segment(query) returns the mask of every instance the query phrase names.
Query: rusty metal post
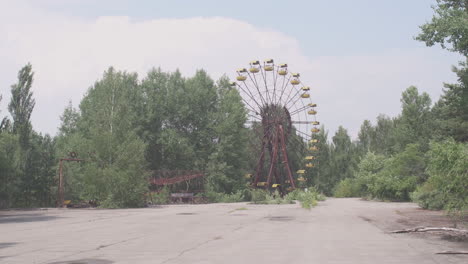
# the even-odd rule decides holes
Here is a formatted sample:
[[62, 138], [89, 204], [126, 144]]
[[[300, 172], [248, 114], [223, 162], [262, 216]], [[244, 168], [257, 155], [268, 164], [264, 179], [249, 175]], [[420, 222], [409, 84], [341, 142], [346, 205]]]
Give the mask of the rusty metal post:
[[57, 207], [62, 208], [64, 207], [64, 191], [63, 172], [63, 159], [59, 159], [59, 183], [58, 196]]
[[77, 162], [84, 161], [83, 159], [71, 158], [60, 158], [59, 161], [59, 180], [58, 193], [57, 206], [58, 208], [62, 208], [65, 207], [64, 200], [64, 186], [63, 167], [63, 161], [75, 161]]
[[281, 147], [283, 154], [283, 163], [286, 165], [286, 169], [291, 185], [292, 188], [296, 188], [293, 176], [291, 171], [287, 153], [286, 148], [284, 131], [282, 126], [280, 124], [279, 128], [280, 134]]

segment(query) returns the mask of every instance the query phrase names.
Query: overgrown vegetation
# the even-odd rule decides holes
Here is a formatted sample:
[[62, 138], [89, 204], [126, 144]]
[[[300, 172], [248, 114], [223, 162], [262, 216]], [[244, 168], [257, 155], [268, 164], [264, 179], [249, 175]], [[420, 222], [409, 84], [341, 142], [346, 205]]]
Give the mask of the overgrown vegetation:
[[402, 110], [400, 115], [391, 119], [380, 115], [377, 119], [377, 123], [374, 127], [369, 120], [364, 122], [359, 133], [359, 139], [355, 144], [359, 160], [356, 170], [351, 177], [341, 180], [333, 191], [336, 197], [364, 197], [395, 201], [417, 201], [423, 208], [434, 209], [444, 209], [454, 214], [464, 213], [468, 208], [468, 124], [468, 71], [466, 60], [468, 54], [468, 33], [467, 6], [459, 1], [451, 0], [438, 0], [435, 9], [436, 14], [431, 22], [421, 26], [422, 33], [415, 38], [431, 46], [436, 44], [463, 55], [465, 59], [458, 67], [453, 69], [458, 78], [458, 84], [444, 84], [443, 94], [431, 108], [431, 101], [427, 93], [420, 94], [414, 86], [404, 91], [401, 98]]
[[[255, 124], [250, 128], [246, 127], [247, 114], [238, 91], [232, 88], [225, 76], [214, 82], [204, 70], [197, 71], [193, 77], [183, 77], [179, 71], [165, 73], [160, 69], [153, 69], [140, 79], [136, 73], [122, 72], [111, 67], [90, 87], [77, 108], [70, 104], [63, 112], [58, 135], [54, 137], [37, 133], [31, 125], [30, 118], [35, 106], [33, 91], [34, 73], [30, 63], [19, 70], [17, 82], [11, 86], [11, 101], [7, 104], [11, 116], [0, 119], [0, 208], [53, 206], [56, 200], [58, 159], [75, 153], [84, 162], [64, 164], [66, 199], [76, 201], [88, 200], [97, 201], [101, 207], [140, 207], [150, 200], [155, 204], [168, 203], [170, 189], [165, 189], [154, 195], [148, 187], [148, 178], [153, 170], [197, 170], [206, 172], [206, 178], [177, 185], [178, 189], [204, 189], [206, 200], [214, 202], [288, 203], [298, 199], [305, 208], [313, 207], [317, 200], [324, 199], [322, 193], [339, 197], [357, 197], [393, 201], [417, 201], [423, 208], [448, 210], [452, 212], [467, 210], [467, 199], [468, 90], [468, 32], [467, 5], [455, 0], [438, 0], [432, 21], [420, 27], [422, 31], [416, 38], [430, 46], [438, 44], [463, 56], [464, 60], [453, 70], [459, 80], [453, 84], [443, 84], [443, 95], [433, 105], [430, 96], [412, 85], [401, 94], [401, 113], [394, 117], [379, 115], [374, 122], [365, 119], [354, 142], [342, 126], [330, 138], [324, 126], [313, 137], [318, 140], [319, 154], [315, 162], [319, 166], [304, 173], [305, 183], [299, 183], [308, 192], [294, 191], [282, 197], [277, 193], [248, 189], [242, 176], [254, 167], [258, 153], [252, 150], [250, 142], [261, 142], [253, 131]], [[292, 167], [299, 167], [303, 157], [294, 153], [298, 146], [288, 145]], [[291, 132], [291, 141], [304, 147], [304, 143]]]

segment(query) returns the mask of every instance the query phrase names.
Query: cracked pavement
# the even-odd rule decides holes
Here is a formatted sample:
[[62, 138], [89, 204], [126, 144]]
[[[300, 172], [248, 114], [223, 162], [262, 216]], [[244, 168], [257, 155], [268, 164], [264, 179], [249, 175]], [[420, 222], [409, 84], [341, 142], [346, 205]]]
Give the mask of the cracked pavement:
[[387, 220], [397, 217], [398, 210], [416, 206], [410, 203], [384, 203], [364, 201], [357, 199], [336, 199], [330, 198], [311, 210], [302, 209], [299, 205], [256, 205], [243, 203], [227, 204], [173, 205], [154, 208], [105, 210], [97, 209], [58, 209], [15, 211], [0, 211], [0, 263], [49, 263], [62, 264], [161, 263], [167, 264], [186, 263], [289, 263], [424, 263], [468, 263], [468, 256], [434, 255], [439, 251], [459, 249], [460, 244], [445, 241], [398, 234], [390, 234], [378, 226], [379, 219]]

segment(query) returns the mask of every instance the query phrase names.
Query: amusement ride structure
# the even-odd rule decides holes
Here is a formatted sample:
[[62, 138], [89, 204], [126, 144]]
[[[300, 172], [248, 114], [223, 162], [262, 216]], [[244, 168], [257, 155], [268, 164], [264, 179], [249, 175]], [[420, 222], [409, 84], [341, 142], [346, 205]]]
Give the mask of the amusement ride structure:
[[[312, 135], [320, 131], [318, 127], [319, 123], [316, 118], [316, 104], [311, 101], [310, 88], [301, 82], [300, 74], [289, 72], [287, 63], [276, 65], [273, 59], [269, 59], [262, 62], [256, 60], [251, 62], [247, 68], [241, 68], [237, 70], [236, 82], [230, 84], [239, 91], [248, 112], [248, 122], [258, 134], [260, 141], [257, 161], [254, 172], [244, 176], [251, 179], [251, 185], [256, 188], [277, 189], [282, 193], [293, 190], [298, 187], [298, 182], [306, 181], [305, 175], [307, 170], [315, 167], [316, 154], [319, 148], [315, 144], [319, 141]], [[295, 140], [301, 147], [300, 155], [303, 155], [299, 165], [291, 163], [291, 153], [297, 154], [297, 150], [291, 149]]]

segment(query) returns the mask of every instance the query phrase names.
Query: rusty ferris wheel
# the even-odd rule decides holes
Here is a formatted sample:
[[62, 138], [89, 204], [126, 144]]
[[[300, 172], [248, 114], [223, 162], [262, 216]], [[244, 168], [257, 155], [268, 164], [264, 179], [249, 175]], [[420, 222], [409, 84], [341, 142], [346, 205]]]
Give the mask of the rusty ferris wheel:
[[[251, 185], [256, 188], [277, 189], [282, 193], [295, 189], [299, 183], [307, 180], [303, 177], [306, 171], [317, 166], [314, 162], [318, 148], [315, 144], [319, 141], [312, 136], [320, 131], [318, 127], [319, 123], [316, 118], [316, 103], [312, 102], [310, 92], [310, 87], [305, 85], [301, 82], [300, 73], [290, 73], [287, 63], [276, 65], [273, 59], [267, 59], [263, 63], [257, 60], [250, 62], [248, 68], [241, 68], [237, 70], [236, 82], [230, 84], [239, 91], [248, 112], [248, 123], [257, 127], [260, 141], [255, 170], [245, 176], [251, 179]], [[290, 157], [290, 142], [295, 140], [307, 148], [306, 154], [301, 157], [300, 165], [293, 166]]]

